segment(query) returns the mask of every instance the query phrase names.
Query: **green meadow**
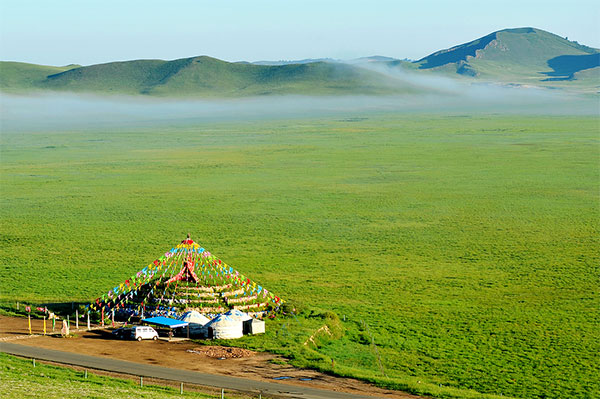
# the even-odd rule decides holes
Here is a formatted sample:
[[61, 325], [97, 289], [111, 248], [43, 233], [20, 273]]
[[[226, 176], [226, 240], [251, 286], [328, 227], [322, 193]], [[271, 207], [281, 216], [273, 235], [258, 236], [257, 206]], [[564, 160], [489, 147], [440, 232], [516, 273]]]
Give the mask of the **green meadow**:
[[[86, 128], [67, 131], [1, 132], [0, 301], [33, 303], [91, 301], [147, 265], [190, 233], [201, 245], [266, 288], [298, 306], [299, 317], [279, 317], [267, 325], [267, 335], [241, 339], [239, 345], [286, 354], [292, 364], [360, 378], [385, 386], [438, 397], [599, 398], [599, 254], [599, 122], [597, 117], [373, 113], [347, 116], [175, 124], [144, 128]], [[331, 326], [332, 336], [319, 336], [315, 344], [303, 344], [322, 324]]]
[[[152, 383], [148, 386], [147, 379], [143, 387], [139, 387], [139, 381], [120, 379], [105, 376], [95, 375], [93, 371], [89, 371], [86, 378], [84, 371], [50, 365], [37, 362], [34, 368], [32, 361], [0, 353], [0, 388], [5, 399], [20, 399], [25, 398], [34, 399], [60, 399], [66, 397], [81, 397], [98, 399], [131, 398], [157, 399], [186, 398], [217, 398], [216, 392], [211, 394], [194, 391], [190, 392], [189, 387], [184, 387], [183, 396], [178, 389], [167, 386], [159, 386]], [[254, 395], [227, 392], [227, 397], [239, 399], [246, 398], [256, 398]]]

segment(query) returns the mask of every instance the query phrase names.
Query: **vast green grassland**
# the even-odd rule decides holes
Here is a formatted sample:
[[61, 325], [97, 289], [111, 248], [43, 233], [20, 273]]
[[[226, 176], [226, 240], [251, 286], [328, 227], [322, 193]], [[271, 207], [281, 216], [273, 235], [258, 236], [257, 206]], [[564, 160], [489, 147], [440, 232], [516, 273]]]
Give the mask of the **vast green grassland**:
[[[147, 129], [21, 133], [3, 132], [1, 146], [1, 194], [0, 300], [37, 302], [91, 300], [122, 281], [189, 234], [228, 263], [286, 299], [303, 303], [305, 307], [334, 311], [341, 320], [303, 317], [315, 325], [305, 331], [291, 318], [273, 321], [266, 336], [244, 338], [243, 345], [282, 351], [293, 357], [291, 362], [329, 370], [342, 374], [359, 376], [386, 385], [439, 396], [478, 397], [478, 393], [531, 398], [587, 398], [600, 396], [598, 285], [599, 239], [599, 121], [593, 117], [558, 117], [370, 114], [357, 117], [217, 123]], [[327, 320], [341, 326], [332, 339], [323, 340], [315, 350], [299, 349], [315, 328]]]

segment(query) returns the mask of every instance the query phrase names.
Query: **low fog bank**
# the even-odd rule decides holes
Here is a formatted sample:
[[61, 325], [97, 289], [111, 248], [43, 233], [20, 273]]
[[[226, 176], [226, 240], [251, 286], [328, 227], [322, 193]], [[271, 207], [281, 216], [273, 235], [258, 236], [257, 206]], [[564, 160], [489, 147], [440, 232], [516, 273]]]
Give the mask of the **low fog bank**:
[[[58, 93], [24, 96], [0, 94], [0, 128], [3, 133], [28, 131], [127, 128], [153, 126], [177, 126], [207, 122], [292, 118], [308, 118], [333, 116], [364, 115], [371, 113], [465, 113], [473, 114], [490, 113], [549, 115], [598, 115], [598, 97], [574, 95], [558, 91], [478, 85], [465, 85], [447, 80], [442, 80], [444, 86], [436, 85], [436, 92], [395, 96], [355, 96], [313, 97], [305, 96], [259, 97], [235, 99], [180, 100], [137, 97], [105, 97]], [[435, 85], [435, 79], [425, 83]]]

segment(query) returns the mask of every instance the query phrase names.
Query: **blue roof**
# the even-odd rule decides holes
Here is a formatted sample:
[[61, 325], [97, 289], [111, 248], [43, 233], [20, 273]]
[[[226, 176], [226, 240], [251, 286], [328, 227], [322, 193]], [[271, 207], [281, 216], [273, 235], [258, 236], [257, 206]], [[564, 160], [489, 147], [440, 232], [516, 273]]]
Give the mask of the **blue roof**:
[[143, 318], [142, 322], [155, 325], [172, 328], [185, 327], [190, 323], [179, 320], [171, 318], [161, 316], [159, 317], [155, 317], [144, 319]]

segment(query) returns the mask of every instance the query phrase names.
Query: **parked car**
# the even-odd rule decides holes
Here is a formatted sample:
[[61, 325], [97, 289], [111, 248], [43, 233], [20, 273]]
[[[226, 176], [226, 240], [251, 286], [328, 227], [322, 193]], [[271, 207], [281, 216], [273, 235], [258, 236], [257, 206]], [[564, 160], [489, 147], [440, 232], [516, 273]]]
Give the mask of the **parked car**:
[[147, 326], [134, 326], [136, 327], [132, 327], [132, 337], [137, 340], [140, 341], [144, 339], [148, 339], [157, 340], [158, 338], [158, 334], [154, 328]]
[[115, 337], [121, 339], [130, 339], [132, 338], [140, 341], [144, 339], [149, 339], [158, 340], [158, 334], [154, 328], [147, 326], [129, 326], [127, 327], [121, 327], [113, 331], [112, 334]]
[[128, 339], [132, 337], [132, 333], [133, 333], [132, 327], [120, 327], [113, 331], [112, 330], [112, 334], [115, 338], [124, 339]]

